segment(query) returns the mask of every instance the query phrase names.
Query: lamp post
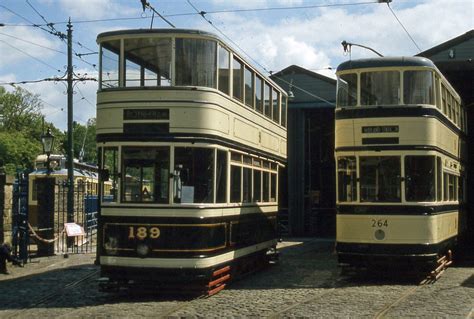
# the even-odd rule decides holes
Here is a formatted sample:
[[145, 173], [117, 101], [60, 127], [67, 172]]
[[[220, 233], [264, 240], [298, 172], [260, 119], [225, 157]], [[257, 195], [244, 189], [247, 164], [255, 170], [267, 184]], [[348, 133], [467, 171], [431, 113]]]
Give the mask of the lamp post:
[[52, 135], [51, 130], [52, 129], [48, 128], [47, 132], [41, 136], [41, 140], [43, 145], [43, 150], [44, 152], [47, 156], [47, 175], [51, 174], [50, 173], [50, 159], [51, 151], [53, 150], [54, 138], [55, 138], [53, 134]]

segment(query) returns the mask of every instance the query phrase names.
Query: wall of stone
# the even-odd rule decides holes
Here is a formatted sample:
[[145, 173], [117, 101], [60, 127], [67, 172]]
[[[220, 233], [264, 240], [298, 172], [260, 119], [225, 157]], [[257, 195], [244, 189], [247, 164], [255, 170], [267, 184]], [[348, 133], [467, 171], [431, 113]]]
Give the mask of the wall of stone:
[[7, 242], [11, 243], [12, 239], [12, 216], [13, 194], [13, 189], [14, 177], [0, 174], [0, 243]]

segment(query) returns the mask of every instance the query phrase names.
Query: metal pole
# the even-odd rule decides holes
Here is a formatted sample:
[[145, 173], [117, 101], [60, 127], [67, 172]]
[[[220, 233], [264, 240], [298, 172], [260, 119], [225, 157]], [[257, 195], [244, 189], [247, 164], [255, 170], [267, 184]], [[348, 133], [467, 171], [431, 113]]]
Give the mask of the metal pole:
[[67, 101], [68, 117], [67, 122], [68, 130], [67, 135], [68, 139], [67, 160], [68, 181], [68, 185], [67, 218], [67, 222], [74, 222], [74, 183], [73, 160], [73, 76], [72, 53], [72, 25], [69, 17], [69, 21], [67, 25], [67, 44], [68, 48], [67, 83]]

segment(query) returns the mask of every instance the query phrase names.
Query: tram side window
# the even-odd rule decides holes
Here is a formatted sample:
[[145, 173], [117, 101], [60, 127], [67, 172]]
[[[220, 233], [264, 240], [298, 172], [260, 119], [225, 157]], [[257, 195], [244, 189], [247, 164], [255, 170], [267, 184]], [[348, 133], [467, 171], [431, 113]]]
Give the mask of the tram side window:
[[120, 45], [120, 41], [116, 40], [114, 41], [105, 42], [102, 44], [101, 57], [101, 88], [104, 89], [118, 87], [119, 85], [119, 59]]
[[243, 176], [242, 183], [243, 197], [242, 202], [247, 203], [251, 202], [252, 198], [252, 169], [251, 169], [247, 167], [243, 167]]
[[115, 148], [104, 148], [103, 153], [103, 157], [101, 165], [102, 172], [107, 172], [108, 178], [102, 175], [102, 187], [103, 191], [102, 196], [102, 201], [107, 202], [116, 202], [117, 200], [118, 180], [119, 176], [118, 171], [118, 148], [114, 147]]
[[357, 200], [357, 186], [356, 163], [356, 157], [339, 157], [338, 160], [338, 198], [339, 202], [352, 202]]
[[261, 77], [257, 76], [256, 75], [255, 90], [255, 99], [256, 109], [258, 112], [263, 114], [263, 98], [262, 100], [263, 92], [263, 80]]
[[214, 41], [199, 39], [190, 39], [176, 38], [175, 42], [176, 48], [175, 58], [176, 62], [175, 66], [176, 72], [176, 85], [182, 85], [201, 86], [215, 88], [216, 86], [216, 79], [217, 43]]
[[435, 185], [435, 156], [405, 156], [405, 193], [406, 201], [421, 202], [430, 202], [436, 200]]
[[399, 156], [385, 156], [381, 157], [359, 157], [360, 173], [360, 197], [361, 202], [401, 202], [401, 176], [400, 172], [401, 168]]
[[242, 84], [243, 76], [242, 71], [243, 73], [243, 66], [242, 62], [241, 62], [234, 57], [233, 62], [232, 69], [233, 69], [232, 73], [233, 79], [233, 97], [241, 101], [243, 100], [243, 94], [242, 90], [243, 88]]
[[230, 93], [230, 60], [229, 62], [230, 55], [229, 51], [222, 47], [219, 47], [219, 77], [218, 79], [219, 83], [218, 85], [221, 92], [228, 94]]
[[373, 106], [386, 105], [395, 105], [400, 104], [400, 73], [396, 71], [385, 71], [381, 72], [366, 72], [361, 74], [361, 105]]
[[144, 86], [171, 86], [171, 76], [170, 72], [171, 62], [171, 38], [136, 38], [124, 40], [124, 48], [126, 61], [125, 74], [125, 86], [129, 87]]
[[256, 202], [262, 202], [262, 173], [260, 170], [254, 169], [253, 172], [254, 185], [253, 194], [253, 201]]
[[230, 178], [231, 182], [231, 188], [230, 201], [234, 203], [240, 203], [241, 201], [241, 196], [242, 192], [241, 187], [241, 183], [242, 167], [238, 166], [231, 165], [231, 174]]
[[216, 173], [216, 203], [225, 203], [227, 200], [227, 151], [217, 150]]
[[273, 121], [277, 123], [281, 122], [280, 121], [280, 113], [279, 104], [280, 96], [279, 92], [274, 89], [272, 91], [272, 96], [273, 114]]
[[443, 201], [442, 194], [442, 161], [440, 157], [437, 157], [436, 160], [436, 172], [437, 186], [436, 191], [437, 189], [437, 201]]
[[254, 92], [253, 94], [254, 86], [254, 73], [249, 68], [245, 67], [245, 104], [253, 109], [254, 107]]
[[345, 74], [338, 76], [337, 83], [337, 106], [355, 106], [357, 103], [357, 74]]
[[214, 201], [213, 192], [214, 188], [213, 183], [214, 161], [214, 149], [206, 148], [180, 147], [175, 147], [175, 170], [173, 174], [174, 178], [174, 203], [211, 203]]
[[434, 89], [433, 72], [429, 71], [406, 71], [403, 73], [404, 77], [404, 104], [425, 104], [434, 105]]
[[286, 97], [282, 97], [281, 104], [281, 125], [284, 127], [288, 126], [287, 125], [287, 99]]
[[270, 201], [272, 202], [276, 202], [277, 186], [277, 174], [271, 173], [271, 179], [270, 184], [271, 182], [270, 193]]
[[170, 153], [168, 147], [158, 147], [154, 148], [150, 147], [128, 147], [123, 148], [122, 157], [123, 166], [122, 169], [122, 201], [127, 202], [141, 202], [164, 203], [168, 203], [169, 177], [169, 163]]
[[271, 90], [270, 86], [266, 83], [264, 83], [264, 113], [267, 117], [272, 118], [272, 114], [271, 95]]

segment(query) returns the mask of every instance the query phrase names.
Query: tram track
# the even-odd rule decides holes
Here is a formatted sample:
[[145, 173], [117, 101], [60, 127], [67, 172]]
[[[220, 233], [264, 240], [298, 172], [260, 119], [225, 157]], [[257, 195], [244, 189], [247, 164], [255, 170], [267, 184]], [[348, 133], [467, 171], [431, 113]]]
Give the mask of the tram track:
[[8, 316], [11, 318], [18, 318], [20, 317], [30, 310], [36, 308], [40, 306], [44, 306], [54, 300], [58, 297], [62, 295], [66, 292], [92, 279], [99, 273], [99, 269], [95, 269], [88, 272], [84, 275], [77, 279], [66, 284], [43, 296], [34, 302], [29, 304], [25, 307]]

